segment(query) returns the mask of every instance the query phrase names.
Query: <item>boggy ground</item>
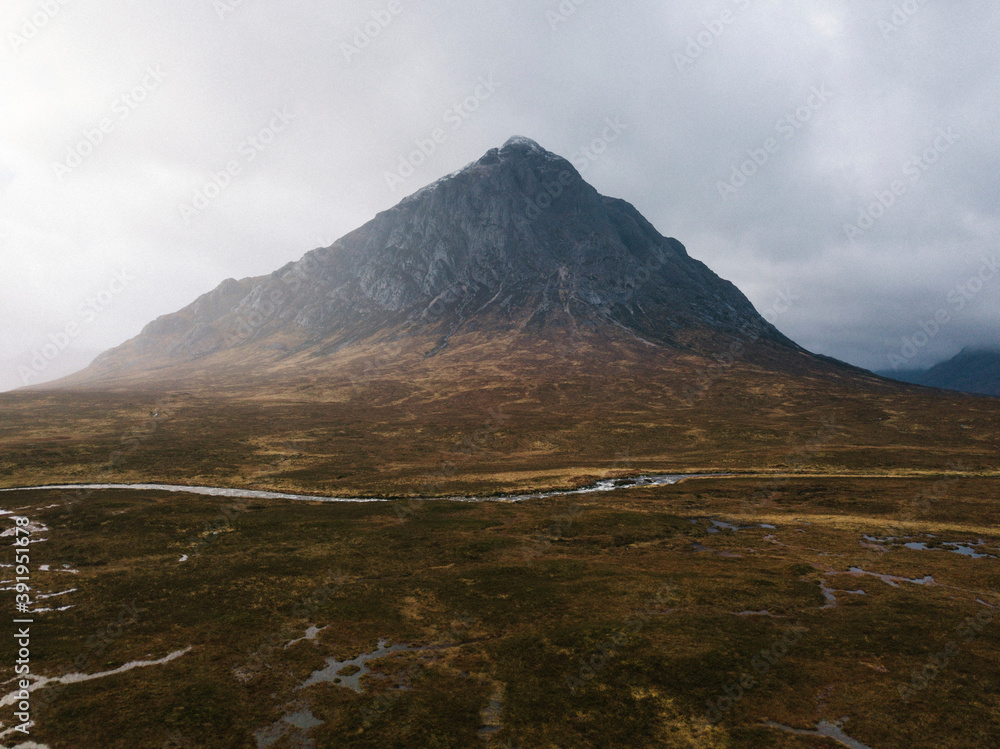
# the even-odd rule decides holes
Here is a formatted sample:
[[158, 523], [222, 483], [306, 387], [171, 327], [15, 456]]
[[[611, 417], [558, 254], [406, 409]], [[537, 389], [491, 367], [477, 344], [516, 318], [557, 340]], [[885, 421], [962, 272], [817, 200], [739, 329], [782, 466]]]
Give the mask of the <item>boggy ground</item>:
[[[46, 686], [33, 692], [33, 739], [54, 749], [205, 747], [636, 747], [827, 748], [850, 745], [785, 729], [834, 731], [872, 749], [1000, 746], [1000, 510], [996, 502], [1000, 478], [918, 478], [796, 478], [691, 480], [674, 486], [504, 504], [403, 501], [362, 505], [230, 500], [140, 491], [100, 491], [63, 503], [51, 490], [0, 494], [0, 506], [33, 520], [32, 579], [36, 595], [76, 590], [39, 601], [40, 608], [73, 608], [36, 613], [32, 633], [32, 672], [51, 677], [109, 672], [136, 661], [172, 660], [75, 683]], [[328, 662], [375, 652], [381, 640], [409, 648], [365, 663], [360, 693], [335, 683], [302, 684]], [[15, 647], [10, 637], [0, 639], [0, 664], [13, 664]], [[949, 543], [971, 544], [979, 558], [960, 555]], [[13, 719], [8, 705], [0, 713], [6, 730]]]
[[183, 381], [126, 381], [0, 394], [0, 486], [106, 482], [155, 482], [235, 486], [343, 496], [441, 496], [580, 486], [606, 476], [642, 473], [765, 472], [898, 474], [997, 473], [1000, 468], [1000, 400], [907, 386], [794, 351], [759, 348], [716, 360], [617, 339], [567, 337], [564, 343], [468, 335], [430, 358], [424, 354], [431, 341], [369, 344], [340, 351], [335, 361], [305, 355], [252, 370], [186, 371]]

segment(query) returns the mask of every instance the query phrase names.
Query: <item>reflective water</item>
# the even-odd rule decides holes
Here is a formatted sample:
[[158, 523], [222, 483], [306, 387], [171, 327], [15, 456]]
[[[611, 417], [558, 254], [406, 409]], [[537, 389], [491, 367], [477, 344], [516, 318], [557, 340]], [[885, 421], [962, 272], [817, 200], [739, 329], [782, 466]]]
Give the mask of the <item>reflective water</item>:
[[[258, 490], [197, 486], [145, 483], [129, 484], [84, 484], [48, 485], [32, 487], [19, 487], [0, 489], [0, 493], [35, 490], [133, 490], [179, 492], [210, 496], [253, 499], [282, 499], [338, 503], [364, 503], [397, 501], [401, 498], [360, 498], [320, 496]], [[603, 480], [577, 489], [523, 494], [486, 496], [480, 497], [461, 496], [430, 498], [412, 498], [417, 501], [441, 500], [471, 502], [515, 502], [550, 497], [614, 491], [642, 487], [671, 485], [685, 479], [696, 478], [724, 478], [728, 475], [712, 474], [677, 474], [673, 475], [657, 475]]]
[[928, 575], [922, 578], [914, 579], [884, 574], [870, 572], [856, 567], [851, 567], [847, 573], [839, 573], [842, 574], [851, 574], [857, 576], [864, 575], [876, 577], [886, 583], [893, 587], [899, 587], [899, 582], [907, 582], [920, 585], [935, 585], [935, 577]]
[[[382, 639], [378, 643], [377, 649], [369, 653], [362, 654], [354, 658], [342, 661], [331, 658], [326, 659], [327, 664], [325, 668], [313, 672], [307, 680], [296, 689], [302, 689], [318, 683], [332, 683], [351, 689], [360, 694], [363, 690], [360, 683], [361, 677], [371, 672], [366, 665], [368, 661], [384, 657], [393, 653], [415, 650], [420, 648], [412, 648], [401, 644], [388, 646], [388, 640]], [[354, 672], [344, 674], [343, 671]]]
[[801, 735], [823, 737], [829, 738], [850, 749], [872, 749], [872, 748], [848, 736], [839, 725], [834, 724], [824, 720], [817, 724], [816, 730], [805, 730], [792, 728], [772, 721], [768, 721], [764, 724], [790, 733]]

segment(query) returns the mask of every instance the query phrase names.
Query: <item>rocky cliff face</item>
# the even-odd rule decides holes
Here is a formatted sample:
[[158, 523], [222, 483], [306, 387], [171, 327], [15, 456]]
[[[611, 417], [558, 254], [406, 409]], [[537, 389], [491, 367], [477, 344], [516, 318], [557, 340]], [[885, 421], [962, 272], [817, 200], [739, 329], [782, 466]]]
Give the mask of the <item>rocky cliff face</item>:
[[525, 138], [516, 137], [459, 171], [429, 185], [328, 247], [314, 250], [266, 277], [228, 281], [183, 310], [150, 323], [137, 338], [103, 355], [96, 363], [107, 368], [134, 366], [137, 359], [185, 361], [255, 342], [277, 349], [317, 346], [325, 352], [372, 335], [430, 333], [444, 346], [456, 331], [520, 328], [545, 335], [547, 329], [576, 324], [592, 330], [611, 325], [655, 344], [707, 353], [731, 341], [766, 340], [783, 347], [798, 348], [760, 317], [740, 290], [688, 255], [680, 241], [664, 237], [627, 202], [598, 194], [569, 162]]

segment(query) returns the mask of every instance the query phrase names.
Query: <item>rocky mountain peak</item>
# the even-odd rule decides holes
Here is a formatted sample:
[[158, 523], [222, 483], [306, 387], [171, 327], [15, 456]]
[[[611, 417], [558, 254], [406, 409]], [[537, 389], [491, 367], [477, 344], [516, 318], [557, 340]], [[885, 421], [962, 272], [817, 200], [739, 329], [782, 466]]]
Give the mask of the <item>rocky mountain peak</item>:
[[106, 363], [140, 354], [184, 360], [274, 337], [327, 351], [375, 335], [439, 334], [443, 342], [462, 329], [528, 329], [543, 337], [566, 327], [615, 328], [657, 345], [698, 350], [726, 345], [732, 340], [768, 340], [783, 346], [795, 346], [761, 318], [740, 290], [689, 256], [681, 242], [662, 236], [631, 204], [601, 195], [583, 179], [570, 162], [523, 136], [515, 136], [464, 168], [420, 190], [326, 248], [313, 251], [268, 276], [227, 282], [185, 309], [151, 323], [139, 337], [103, 357]]
[[503, 145], [500, 150], [506, 152], [512, 152], [516, 151], [540, 154], [549, 154], [549, 152], [542, 148], [537, 142], [530, 138], [518, 135], [513, 135]]

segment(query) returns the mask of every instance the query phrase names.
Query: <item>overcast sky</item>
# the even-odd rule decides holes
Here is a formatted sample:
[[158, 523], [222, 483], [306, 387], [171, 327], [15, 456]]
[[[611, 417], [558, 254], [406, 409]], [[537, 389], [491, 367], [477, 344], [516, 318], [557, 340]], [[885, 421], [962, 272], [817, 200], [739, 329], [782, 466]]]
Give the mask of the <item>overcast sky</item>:
[[1000, 52], [1000, 9], [994, 1], [833, 3], [820, 0], [632, 0], [405, 0], [389, 1], [165, 0], [4, 0], [0, 16], [0, 390], [67, 374], [135, 334], [151, 319], [181, 308], [228, 277], [259, 276], [332, 241], [431, 181], [463, 166], [517, 132], [574, 161], [598, 191], [631, 201], [658, 228], [741, 289], [782, 331], [807, 348], [867, 367], [927, 366], [971, 344], [1000, 344]]

